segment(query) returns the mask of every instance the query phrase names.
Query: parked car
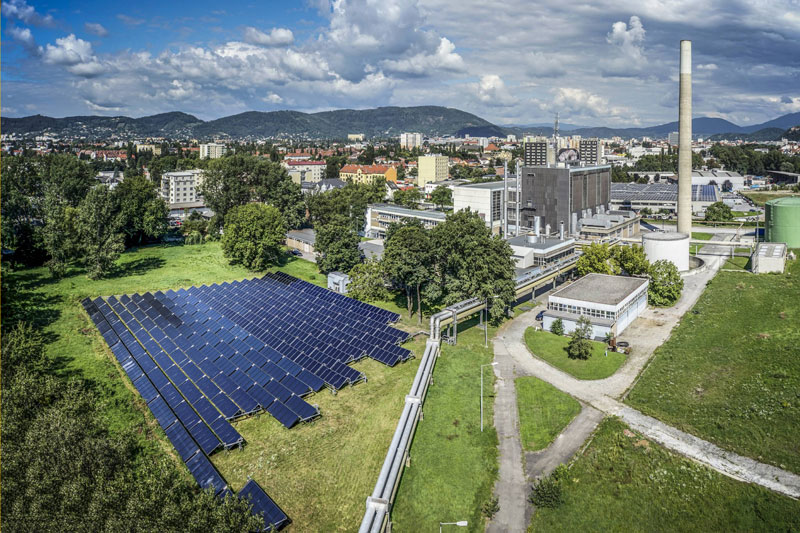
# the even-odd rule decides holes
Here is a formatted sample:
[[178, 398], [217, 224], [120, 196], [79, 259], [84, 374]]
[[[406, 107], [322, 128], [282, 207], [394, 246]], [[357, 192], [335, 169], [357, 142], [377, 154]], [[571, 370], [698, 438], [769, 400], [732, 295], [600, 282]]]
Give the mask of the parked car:
[[291, 249], [289, 253], [295, 256], [302, 256], [302, 252], [296, 249]]
[[630, 346], [628, 342], [626, 341], [619, 341], [615, 344], [620, 348], [627, 348]]
[[538, 321], [542, 321], [545, 311], [543, 310], [538, 313], [535, 318]]

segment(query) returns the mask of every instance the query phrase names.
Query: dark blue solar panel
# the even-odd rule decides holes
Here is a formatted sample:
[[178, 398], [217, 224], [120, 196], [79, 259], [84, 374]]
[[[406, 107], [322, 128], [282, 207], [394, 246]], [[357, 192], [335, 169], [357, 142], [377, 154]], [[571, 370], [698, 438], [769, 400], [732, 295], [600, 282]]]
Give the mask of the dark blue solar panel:
[[222, 392], [220, 392], [215, 396], [210, 398], [211, 401], [222, 414], [225, 418], [230, 419], [235, 417], [242, 413], [241, 409], [226, 395]]
[[192, 426], [187, 426], [187, 429], [204, 453], [209, 455], [221, 446], [220, 440], [211, 430], [206, 424], [198, 419], [198, 422]]
[[135, 387], [142, 397], [146, 403], [148, 403], [159, 395], [158, 391], [154, 387], [147, 376], [143, 375], [133, 383]]
[[267, 409], [268, 412], [287, 428], [291, 428], [299, 422], [299, 416], [284, 405], [276, 400]]
[[191, 407], [187, 402], [183, 401], [176, 406], [173, 410], [176, 415], [185, 427], [189, 428], [200, 422], [200, 417]]
[[286, 399], [287, 399], [293, 394], [289, 390], [278, 382], [274, 380], [272, 380], [264, 386], [265, 390], [274, 396], [280, 401], [285, 403]]
[[236, 445], [240, 445], [243, 441], [242, 437], [233, 427], [230, 423], [223, 418], [220, 417], [211, 422], [210, 427], [219, 438], [226, 449]]
[[297, 396], [291, 395], [284, 403], [287, 407], [300, 416], [304, 421], [315, 417], [319, 415], [319, 411], [304, 400]]
[[261, 407], [265, 409], [271, 405], [275, 400], [274, 396], [269, 393], [259, 386], [253, 386], [248, 393], [258, 402]]
[[287, 523], [288, 519], [286, 514], [266, 493], [256, 482], [251, 479], [245, 485], [239, 493], [239, 497], [251, 501], [253, 514], [262, 515], [264, 519], [264, 529], [269, 529], [273, 527], [279, 529]]
[[[301, 372], [297, 374], [296, 378], [315, 392], [319, 390], [324, 387], [324, 381], [306, 370], [302, 370]], [[283, 379], [280, 381], [283, 383]], [[298, 393], [293, 390], [296, 394]]]
[[226, 484], [218, 472], [213, 466], [204, 454], [195, 454], [186, 464], [189, 470], [198, 483], [203, 489], [212, 488], [215, 494], [218, 494], [226, 488]]
[[154, 366], [147, 374], [153, 384], [157, 390], [161, 390], [164, 386], [168, 384], [169, 382], [167, 378], [164, 374], [159, 368]]
[[173, 412], [163, 399], [159, 396], [150, 402], [148, 406], [157, 420], [162, 429], [166, 429], [176, 421], [176, 417]]
[[198, 452], [199, 448], [181, 423], [177, 423], [169, 427], [165, 432], [170, 441], [173, 445], [183, 461], [186, 462]]

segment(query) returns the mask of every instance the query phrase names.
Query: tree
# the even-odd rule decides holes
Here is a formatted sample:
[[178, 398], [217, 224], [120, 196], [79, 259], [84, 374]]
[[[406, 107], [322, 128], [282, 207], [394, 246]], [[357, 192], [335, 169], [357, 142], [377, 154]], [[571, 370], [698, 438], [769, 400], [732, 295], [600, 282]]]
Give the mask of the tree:
[[499, 236], [493, 236], [489, 228], [477, 213], [468, 209], [449, 214], [444, 222], [439, 224], [432, 230], [434, 257], [433, 263], [437, 265], [441, 291], [445, 296], [445, 303], [449, 305], [468, 298], [477, 297], [488, 302], [492, 319], [497, 320], [505, 315], [506, 310], [515, 300], [514, 264], [510, 245]]
[[714, 202], [706, 208], [705, 219], [709, 221], [727, 221], [732, 220], [733, 216], [731, 208], [722, 202]]
[[592, 354], [592, 347], [590, 341], [592, 334], [592, 326], [590, 321], [586, 316], [582, 315], [578, 320], [574, 329], [570, 335], [570, 340], [566, 348], [568, 357], [574, 359], [587, 360]]
[[662, 307], [666, 307], [671, 306], [677, 302], [681, 295], [684, 283], [675, 264], [667, 260], [659, 260], [652, 264], [649, 271], [650, 281], [648, 288], [648, 300], [651, 305]]
[[564, 329], [563, 322], [561, 318], [556, 318], [551, 324], [550, 328], [550, 332], [561, 337], [564, 333]]
[[418, 322], [421, 323], [421, 286], [431, 279], [432, 273], [430, 268], [432, 257], [430, 235], [420, 222], [416, 221], [396, 225], [390, 235], [387, 235], [382, 262], [386, 273], [396, 284], [404, 288], [406, 294], [407, 308], [410, 319], [413, 311], [414, 292], [416, 292], [418, 316]]
[[354, 267], [361, 262], [361, 255], [358, 247], [360, 240], [359, 236], [353, 229], [348, 219], [338, 214], [325, 223], [317, 226], [316, 231], [315, 249], [318, 254], [317, 262], [320, 272], [327, 273], [335, 271], [348, 272]]
[[78, 228], [79, 209], [71, 206], [50, 194], [45, 198], [44, 219], [44, 225], [42, 229], [42, 235], [44, 247], [50, 257], [46, 264], [54, 277], [62, 277], [70, 261], [80, 256], [80, 242]]
[[283, 255], [281, 244], [285, 238], [286, 226], [284, 219], [276, 207], [257, 203], [240, 206], [232, 207], [225, 218], [225, 228], [222, 240], [222, 249], [225, 256], [234, 263], [240, 263], [250, 270], [260, 271], [277, 262]]
[[583, 276], [590, 273], [613, 274], [618, 274], [618, 267], [612, 259], [612, 253], [610, 247], [607, 243], [593, 243], [588, 246], [583, 247], [581, 256], [576, 264], [576, 271], [579, 276]]
[[612, 249], [612, 257], [618, 269], [631, 276], [638, 276], [647, 275], [650, 264], [646, 257], [642, 246], [634, 244], [630, 246], [618, 246]]
[[397, 190], [394, 194], [394, 203], [414, 210], [421, 199], [420, 189], [414, 188], [410, 188], [405, 190]]
[[325, 179], [334, 179], [339, 178], [339, 172], [342, 167], [346, 164], [347, 160], [347, 156], [340, 155], [336, 156], [331, 156], [326, 159]]
[[355, 265], [349, 272], [350, 281], [347, 286], [348, 296], [364, 302], [370, 302], [388, 299], [389, 295], [385, 285], [385, 277], [383, 265], [380, 261], [371, 260]]
[[168, 228], [168, 208], [164, 200], [159, 197], [152, 182], [141, 176], [135, 176], [126, 179], [115, 188], [112, 193], [117, 203], [121, 219], [122, 229], [126, 236], [126, 240], [129, 245], [141, 244], [145, 237], [158, 239], [166, 233]]
[[431, 194], [431, 201], [436, 205], [442, 208], [446, 205], [452, 205], [452, 190], [444, 185], [440, 185], [435, 188]]
[[124, 250], [124, 239], [121, 220], [117, 208], [117, 204], [110, 190], [104, 185], [99, 185], [89, 190], [85, 199], [81, 202], [77, 219], [77, 227], [82, 255], [87, 267], [87, 273], [90, 279], [98, 279], [107, 273]]

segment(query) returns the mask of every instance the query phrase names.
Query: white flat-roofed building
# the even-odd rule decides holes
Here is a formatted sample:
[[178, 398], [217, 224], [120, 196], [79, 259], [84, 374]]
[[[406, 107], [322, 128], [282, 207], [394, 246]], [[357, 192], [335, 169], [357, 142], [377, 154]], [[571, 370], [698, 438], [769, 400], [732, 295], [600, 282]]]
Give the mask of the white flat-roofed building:
[[317, 183], [325, 177], [326, 161], [314, 161], [308, 160], [304, 161], [296, 160], [285, 160], [282, 164], [287, 170], [293, 178], [296, 183], [307, 182]]
[[575, 240], [571, 238], [567, 239], [550, 238], [533, 234], [515, 236], [507, 240], [512, 249], [512, 259], [516, 262], [516, 269], [527, 269], [533, 267], [550, 265], [575, 254]]
[[784, 272], [787, 255], [787, 246], [783, 243], [759, 243], [751, 257], [751, 271], [758, 274], [771, 272], [780, 273]]
[[410, 150], [414, 148], [418, 148], [422, 146], [422, 133], [401, 133], [400, 138], [400, 147]]
[[[467, 184], [453, 187], [453, 203], [454, 211], [459, 211], [467, 209], [477, 213], [491, 229], [493, 233], [499, 233], [502, 227], [503, 211], [506, 203], [503, 198], [505, 185], [502, 181]], [[516, 180], [509, 179], [507, 186], [509, 192], [516, 189]]]
[[407, 219], [417, 219], [421, 221], [426, 229], [430, 229], [445, 221], [446, 217], [445, 213], [437, 210], [417, 210], [389, 204], [374, 204], [367, 207], [366, 220], [366, 224], [364, 230], [366, 236], [373, 238], [385, 238], [388, 227], [393, 223], [399, 223]]
[[645, 278], [619, 276], [591, 273], [550, 295], [548, 299], [548, 307], [544, 314], [543, 323], [544, 329], [549, 330], [556, 319], [562, 319], [565, 334], [572, 332], [581, 316], [586, 316], [592, 324], [592, 337], [602, 339], [609, 333], [616, 336], [622, 333], [647, 307], [647, 292], [649, 280]]
[[161, 179], [161, 196], [168, 204], [180, 204], [202, 202], [203, 200], [198, 190], [203, 181], [203, 171], [198, 169], [163, 173]]
[[199, 145], [199, 155], [200, 159], [214, 159], [222, 157], [226, 153], [227, 149], [224, 144], [216, 143], [206, 143]]

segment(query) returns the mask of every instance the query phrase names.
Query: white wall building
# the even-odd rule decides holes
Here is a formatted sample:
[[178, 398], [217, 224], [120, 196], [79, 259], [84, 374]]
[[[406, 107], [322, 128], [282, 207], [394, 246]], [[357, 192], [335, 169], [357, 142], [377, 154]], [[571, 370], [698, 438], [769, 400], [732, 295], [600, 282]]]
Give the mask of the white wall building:
[[[503, 198], [504, 185], [503, 181], [459, 185], [453, 188], [453, 203], [454, 211], [468, 209], [477, 212], [494, 233], [499, 233], [502, 226], [503, 212], [505, 205]], [[508, 191], [514, 190], [516, 186], [516, 180], [508, 180]]]
[[591, 336], [596, 339], [604, 339], [607, 333], [617, 336], [623, 332], [647, 307], [647, 291], [649, 282], [647, 278], [628, 277], [591, 273], [551, 294], [548, 299], [548, 309], [544, 312], [543, 325], [544, 329], [549, 330], [555, 320], [561, 319], [566, 333], [573, 332], [580, 316], [586, 316], [592, 324]]
[[214, 159], [222, 157], [226, 153], [227, 149], [224, 144], [214, 143], [207, 143], [198, 145], [200, 149], [199, 154], [200, 159]]
[[309, 161], [285, 160], [282, 164], [290, 174], [297, 173], [298, 180], [294, 180], [298, 183], [305, 182], [317, 183], [324, 178], [326, 166], [326, 161]]
[[422, 146], [422, 133], [401, 133], [400, 138], [400, 143], [401, 147], [410, 150], [414, 148], [418, 148]]
[[175, 204], [201, 202], [202, 198], [198, 190], [203, 181], [203, 171], [197, 169], [193, 170], [170, 172], [163, 173], [161, 179], [161, 197], [169, 204]]

